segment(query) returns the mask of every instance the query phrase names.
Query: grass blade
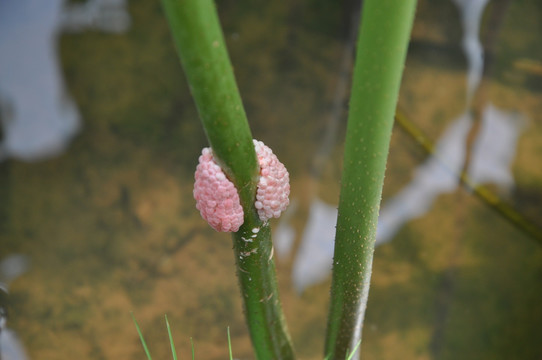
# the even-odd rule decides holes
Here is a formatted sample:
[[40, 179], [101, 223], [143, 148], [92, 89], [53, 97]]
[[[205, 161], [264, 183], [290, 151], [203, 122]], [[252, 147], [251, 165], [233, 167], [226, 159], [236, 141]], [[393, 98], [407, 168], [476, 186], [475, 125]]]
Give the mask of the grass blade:
[[172, 355], [174, 360], [177, 360], [177, 356], [174, 343], [171, 332], [170, 325], [168, 321], [167, 315], [165, 315], [165, 320], [167, 328], [169, 338], [171, 347]]
[[233, 360], [232, 351], [231, 343], [230, 330], [229, 325], [227, 328], [228, 343], [229, 351], [229, 356], [230, 360]]
[[358, 349], [361, 343], [361, 339], [352, 350], [352, 351], [348, 356], [348, 352], [347, 355], [347, 356], [346, 360], [352, 360], [352, 359], [354, 355]]
[[146, 343], [144, 339], [143, 335], [132, 311], [131, 313], [130, 313], [136, 328], [139, 335], [139, 337], [145, 352], [148, 360], [152, 360], [151, 356]]
[[195, 360], [195, 352], [194, 345], [192, 337], [190, 338], [192, 353], [192, 360]]

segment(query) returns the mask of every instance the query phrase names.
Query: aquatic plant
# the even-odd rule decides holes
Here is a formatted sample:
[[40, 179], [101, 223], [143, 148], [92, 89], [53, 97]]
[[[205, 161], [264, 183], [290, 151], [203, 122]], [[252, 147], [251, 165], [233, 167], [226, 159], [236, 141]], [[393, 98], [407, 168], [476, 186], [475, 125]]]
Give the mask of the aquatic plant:
[[[204, 128], [212, 150], [204, 151], [204, 162], [214, 161], [225, 175], [216, 175], [217, 189], [231, 189], [229, 182], [237, 189], [239, 203], [243, 211], [243, 224], [222, 213], [226, 226], [210, 216], [205, 204], [198, 207], [214, 228], [232, 230], [239, 280], [252, 342], [258, 359], [294, 359], [295, 355], [283, 316], [277, 286], [268, 218], [279, 214], [283, 210], [284, 196], [273, 188], [264, 195], [258, 192], [258, 185], [264, 178], [265, 166], [259, 161], [226, 48], [213, 0], [162, 0], [181, 61]], [[363, 7], [349, 111], [334, 258], [329, 319], [325, 345], [325, 359], [342, 359], [354, 357], [361, 342], [361, 330], [369, 288], [377, 220], [389, 143], [399, 88], [416, 0], [365, 0]], [[228, 202], [229, 213], [238, 216], [236, 197], [228, 191], [223, 200]], [[196, 172], [195, 196], [198, 201], [209, 201], [202, 196], [201, 173]], [[281, 198], [268, 210], [258, 196]], [[284, 175], [285, 170], [277, 168], [272, 169]], [[278, 189], [286, 189], [285, 183], [280, 183]]]

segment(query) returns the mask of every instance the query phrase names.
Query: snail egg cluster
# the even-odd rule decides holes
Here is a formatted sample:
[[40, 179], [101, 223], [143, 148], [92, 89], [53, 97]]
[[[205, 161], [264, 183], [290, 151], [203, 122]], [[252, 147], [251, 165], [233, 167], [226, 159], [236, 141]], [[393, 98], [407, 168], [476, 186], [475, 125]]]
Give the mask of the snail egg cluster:
[[[244, 221], [244, 214], [238, 193], [233, 183], [229, 180], [215, 160], [211, 148], [203, 148], [195, 174], [195, 181], [193, 194], [196, 201], [196, 206], [202, 216], [215, 230], [223, 232], [237, 232]], [[290, 190], [289, 175], [285, 167], [273, 153], [271, 149], [259, 141], [253, 139], [260, 169], [260, 175], [258, 183], [255, 205], [260, 219], [265, 222], [274, 217], [277, 218], [288, 207]]]

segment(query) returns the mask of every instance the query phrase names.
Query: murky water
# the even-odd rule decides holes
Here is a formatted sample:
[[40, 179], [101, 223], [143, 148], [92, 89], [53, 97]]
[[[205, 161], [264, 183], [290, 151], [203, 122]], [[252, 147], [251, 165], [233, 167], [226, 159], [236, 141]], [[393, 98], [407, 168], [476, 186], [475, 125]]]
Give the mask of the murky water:
[[[58, 33], [58, 54], [64, 85], [81, 115], [81, 130], [62, 155], [33, 163], [12, 159], [0, 163], [0, 260], [12, 254], [24, 254], [29, 261], [27, 271], [10, 280], [8, 328], [16, 334], [30, 359], [143, 359], [144, 355], [129, 313], [133, 310], [156, 360], [170, 357], [164, 314], [168, 316], [181, 358], [190, 357], [190, 337], [194, 338], [197, 359], [227, 359], [226, 327], [230, 327], [235, 358], [253, 359], [241, 308], [230, 236], [215, 232], [202, 221], [192, 199], [192, 179], [198, 156], [206, 141], [180, 68], [159, 3], [137, 0], [129, 2], [130, 27], [122, 34], [94, 30], [78, 33]], [[387, 243], [377, 247], [362, 349], [364, 359], [541, 359], [542, 247], [461, 187], [454, 186], [434, 197], [426, 213], [398, 227]], [[254, 136], [268, 144], [291, 171], [293, 210], [289, 215], [286, 234], [294, 241], [278, 260], [280, 293], [297, 350], [302, 359], [321, 359], [330, 284], [324, 273], [298, 293], [304, 275], [296, 256], [304, 251], [303, 233], [316, 204], [330, 211], [337, 204], [348, 91], [341, 101], [341, 79], [351, 71], [348, 59], [350, 2], [270, 2], [265, 5], [222, 0], [219, 6], [228, 45]], [[399, 109], [436, 143], [468, 107], [473, 123], [465, 138], [465, 170], [474, 163], [498, 163], [478, 159], [477, 141], [487, 136], [482, 115], [489, 104], [505, 114], [515, 114], [525, 128], [518, 135], [518, 143], [504, 163], [511, 164], [505, 186], [490, 176], [478, 178], [532, 221], [542, 227], [542, 38], [542, 6], [535, 0], [508, 3], [491, 0], [484, 13], [481, 36], [491, 62], [471, 104], [467, 104], [467, 62], [462, 52], [462, 20], [453, 1], [420, 1], [399, 102]], [[405, 189], [428, 158], [423, 148], [398, 125], [394, 130], [384, 192], [384, 204]]]

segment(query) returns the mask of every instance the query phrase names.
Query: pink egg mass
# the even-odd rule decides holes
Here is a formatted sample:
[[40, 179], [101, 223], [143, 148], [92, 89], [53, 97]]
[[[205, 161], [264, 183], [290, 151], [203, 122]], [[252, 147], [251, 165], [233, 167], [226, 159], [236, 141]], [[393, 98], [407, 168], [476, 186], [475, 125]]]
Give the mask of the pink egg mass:
[[[202, 216], [215, 230], [223, 232], [236, 232], [243, 223], [244, 219], [244, 214], [237, 191], [234, 185], [226, 176], [214, 158], [211, 148], [203, 148], [195, 174], [195, 182], [193, 194], [196, 201], [196, 206]], [[255, 206], [260, 219], [265, 222], [273, 217], [277, 218], [287, 207], [289, 203], [289, 175], [284, 165], [279, 161], [270, 148], [259, 141], [253, 140], [260, 168], [260, 177], [258, 182]]]
[[234, 185], [225, 175], [220, 167], [214, 160], [211, 148], [203, 148], [202, 154], [199, 158], [199, 163], [196, 170], [193, 194], [196, 201], [196, 207], [200, 212], [202, 217], [216, 230], [222, 232], [236, 232], [242, 224], [244, 215], [243, 211], [237, 191]]
[[278, 218], [282, 212], [286, 209], [289, 204], [289, 195], [290, 191], [289, 178], [289, 174], [284, 165], [278, 159], [271, 149], [262, 142], [253, 139], [260, 167], [260, 178], [258, 184], [255, 206], [258, 211], [258, 215], [263, 222], [267, 221], [273, 217]]

